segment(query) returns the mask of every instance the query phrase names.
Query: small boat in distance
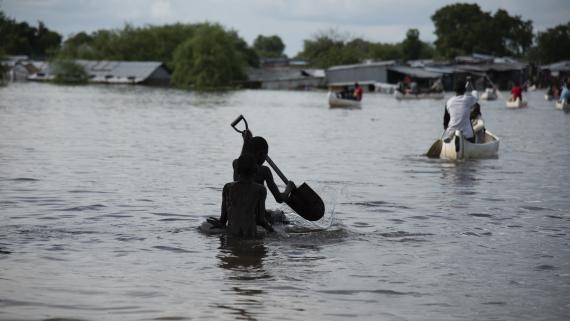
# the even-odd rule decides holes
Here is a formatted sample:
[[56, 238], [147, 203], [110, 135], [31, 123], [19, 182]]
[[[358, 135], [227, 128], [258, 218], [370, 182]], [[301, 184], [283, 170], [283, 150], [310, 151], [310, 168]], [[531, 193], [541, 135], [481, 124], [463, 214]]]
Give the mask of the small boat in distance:
[[483, 100], [496, 100], [498, 96], [497, 95], [496, 90], [492, 88], [486, 88], [484, 92], [481, 94], [480, 99]]
[[456, 131], [454, 137], [448, 142], [443, 141], [440, 156], [441, 159], [456, 160], [475, 159], [494, 158], [498, 156], [499, 142], [499, 138], [487, 130], [485, 133], [485, 140], [481, 143], [472, 143], [464, 138], [464, 137], [460, 131]]
[[330, 91], [328, 93], [328, 97], [329, 107], [332, 108], [339, 108], [360, 109], [361, 107], [361, 101], [356, 100], [352, 99], [347, 99], [338, 97], [336, 92]]
[[513, 109], [527, 107], [527, 101], [525, 100], [520, 100], [518, 97], [516, 100], [512, 100], [512, 99], [507, 100], [506, 105], [507, 108], [511, 108]]

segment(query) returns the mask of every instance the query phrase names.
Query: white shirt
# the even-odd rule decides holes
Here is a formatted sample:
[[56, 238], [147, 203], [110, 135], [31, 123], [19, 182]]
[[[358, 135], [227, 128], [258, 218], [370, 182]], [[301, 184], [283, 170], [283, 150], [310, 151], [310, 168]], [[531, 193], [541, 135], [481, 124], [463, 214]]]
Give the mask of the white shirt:
[[450, 120], [446, 131], [445, 136], [449, 136], [457, 130], [461, 130], [465, 138], [471, 138], [474, 136], [470, 119], [470, 114], [473, 109], [474, 105], [478, 102], [478, 98], [476, 92], [474, 92], [475, 95], [468, 93], [460, 96], [456, 96], [449, 99], [446, 104], [446, 108], [450, 116]]

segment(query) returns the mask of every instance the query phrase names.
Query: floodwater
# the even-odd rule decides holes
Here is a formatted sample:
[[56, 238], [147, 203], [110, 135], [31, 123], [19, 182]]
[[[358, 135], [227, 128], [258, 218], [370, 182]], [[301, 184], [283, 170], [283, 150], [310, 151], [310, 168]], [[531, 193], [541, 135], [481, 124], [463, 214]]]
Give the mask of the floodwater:
[[[423, 154], [440, 135], [444, 101], [399, 102], [387, 95], [366, 94], [361, 110], [329, 110], [325, 92], [245, 91], [200, 95], [186, 91], [126, 86], [91, 86], [69, 87], [25, 82], [0, 89], [0, 320], [276, 320], [567, 320], [570, 312], [570, 115], [554, 109], [554, 103], [545, 101], [541, 91], [528, 93], [529, 108], [508, 111], [502, 99], [481, 106], [487, 127], [501, 139], [498, 159], [457, 162], [427, 159]], [[197, 228], [206, 217], [219, 215], [222, 185], [232, 179], [231, 161], [241, 152], [241, 137], [228, 125], [240, 114], [245, 115], [254, 134], [268, 138], [271, 157], [288, 177], [298, 184], [306, 182], [323, 196], [328, 210], [324, 221], [312, 225], [297, 219], [300, 229], [278, 228], [278, 233], [259, 240], [239, 242], [200, 233]], [[282, 208], [269, 196], [267, 208]]]

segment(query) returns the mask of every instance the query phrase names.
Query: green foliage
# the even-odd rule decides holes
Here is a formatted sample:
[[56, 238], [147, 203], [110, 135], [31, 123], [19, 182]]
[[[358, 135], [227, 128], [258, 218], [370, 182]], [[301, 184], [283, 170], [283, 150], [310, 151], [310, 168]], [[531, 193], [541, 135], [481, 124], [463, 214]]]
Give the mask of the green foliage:
[[51, 49], [59, 48], [62, 38], [60, 34], [50, 30], [40, 21], [37, 28], [31, 26], [24, 22], [19, 23], [14, 20], [9, 18], [0, 10], [0, 48], [4, 50], [7, 55], [27, 55], [33, 58], [45, 58]]
[[[110, 60], [135, 61], [159, 61], [164, 62], [170, 70], [175, 68], [174, 53], [180, 45], [192, 39], [199, 30], [211, 28], [223, 28], [218, 25], [206, 23], [194, 24], [182, 24], [178, 23], [169, 25], [137, 27], [127, 24], [122, 29], [112, 30], [99, 30], [89, 34], [82, 32], [75, 35], [66, 40], [62, 49], [59, 53], [59, 57], [67, 59]], [[238, 52], [239, 56], [251, 66], [259, 66], [258, 56], [236, 32], [223, 30], [226, 35], [226, 40], [230, 42], [232, 47]]]
[[177, 48], [174, 54], [174, 72], [172, 76], [173, 83], [179, 87], [206, 90], [232, 86], [236, 80], [245, 80], [244, 66], [245, 64], [244, 57], [237, 48], [238, 44], [233, 34], [226, 32], [220, 25], [205, 25], [198, 29], [193, 37], [187, 40]]
[[55, 77], [53, 81], [57, 83], [70, 84], [82, 84], [87, 83], [88, 79], [88, 74], [82, 66], [70, 60], [56, 60], [51, 63], [52, 72]]
[[375, 60], [418, 59], [423, 58], [427, 59], [432, 58], [434, 54], [434, 50], [432, 46], [419, 40], [419, 32], [415, 29], [409, 29], [407, 36], [402, 43], [395, 44], [370, 42], [359, 38], [351, 39], [347, 36], [343, 35], [331, 30], [319, 33], [309, 40], [305, 40], [303, 51], [299, 54], [299, 58], [307, 60], [311, 65], [321, 68], [327, 68], [334, 65], [353, 64], [360, 63], [364, 60], [369, 59]]
[[412, 60], [419, 59], [421, 55], [423, 44], [419, 38], [419, 31], [416, 29], [409, 29], [406, 34], [406, 37], [402, 43], [402, 49], [405, 60]]
[[505, 10], [500, 9], [493, 15], [489, 12], [483, 12], [478, 4], [469, 4], [460, 3], [441, 7], [431, 18], [434, 23], [437, 39], [435, 43], [438, 51], [443, 57], [452, 58], [458, 55], [470, 54], [476, 52], [502, 56], [519, 56], [525, 54], [532, 44], [532, 21], [522, 21], [520, 16], [511, 17]]
[[529, 53], [529, 60], [542, 64], [546, 64], [570, 59], [570, 22], [568, 23], [559, 25], [555, 27], [547, 29], [545, 32], [539, 32], [536, 38], [537, 45]]
[[274, 58], [279, 57], [283, 57], [283, 53], [285, 46], [280, 37], [276, 35], [268, 36], [259, 35], [254, 41], [253, 48], [259, 56], [264, 57], [269, 57]]

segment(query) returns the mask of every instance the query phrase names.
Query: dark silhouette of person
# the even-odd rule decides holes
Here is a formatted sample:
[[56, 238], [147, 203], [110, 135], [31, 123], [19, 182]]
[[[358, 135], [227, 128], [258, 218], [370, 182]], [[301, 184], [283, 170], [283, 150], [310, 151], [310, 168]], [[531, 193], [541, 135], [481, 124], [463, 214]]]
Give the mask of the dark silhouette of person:
[[248, 154], [244, 154], [239, 157], [236, 162], [236, 169], [238, 176], [237, 181], [231, 182], [224, 185], [223, 191], [220, 221], [220, 227], [226, 226], [226, 232], [228, 236], [243, 238], [257, 238], [257, 230], [256, 225], [260, 225], [270, 232], [274, 231], [272, 227], [267, 221], [265, 217], [265, 203], [267, 192], [265, 187], [255, 182], [254, 177], [257, 172], [257, 166], [254, 157]]

